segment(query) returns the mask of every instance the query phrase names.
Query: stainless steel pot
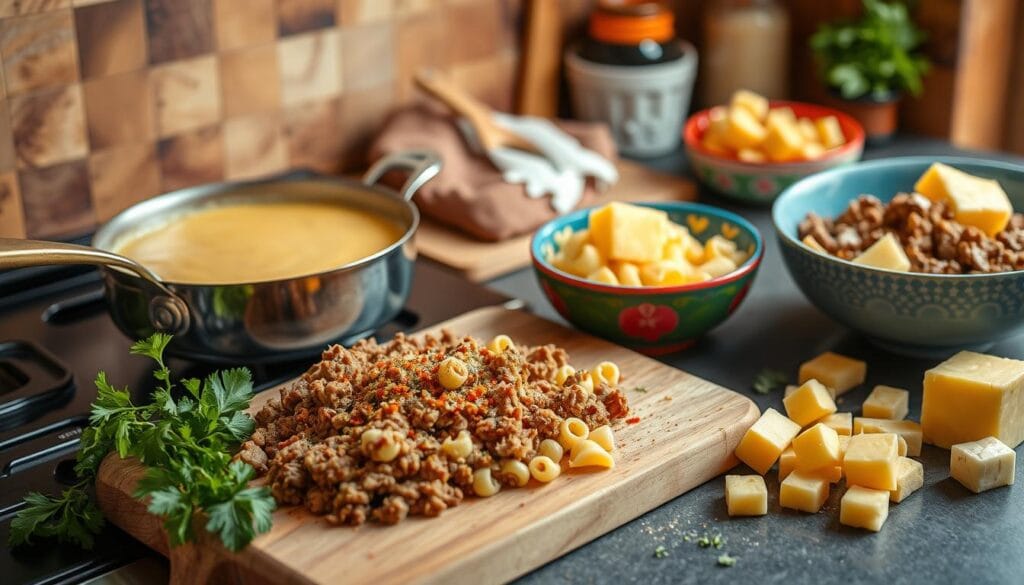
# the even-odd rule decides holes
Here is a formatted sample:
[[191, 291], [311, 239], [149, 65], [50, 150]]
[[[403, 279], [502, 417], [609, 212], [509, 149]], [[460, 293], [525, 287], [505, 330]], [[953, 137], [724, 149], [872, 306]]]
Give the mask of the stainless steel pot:
[[[419, 212], [410, 199], [417, 189], [439, 172], [442, 163], [435, 154], [425, 151], [408, 151], [381, 159], [359, 181], [303, 173], [243, 183], [220, 183], [181, 190], [143, 201], [121, 212], [96, 232], [92, 248], [60, 243], [0, 238], [0, 268], [72, 263], [100, 265], [111, 318], [124, 333], [135, 340], [162, 330], [175, 336], [168, 350], [179, 356], [208, 361], [225, 362], [277, 361], [315, 354], [332, 342], [350, 342], [369, 334], [394, 317], [408, 299], [416, 251], [413, 236], [419, 224]], [[111, 252], [127, 237], [203, 207], [283, 199], [338, 202], [392, 220], [404, 228], [402, 236], [392, 245], [368, 257], [325, 272], [283, 280], [217, 285], [197, 285], [166, 282], [140, 264]], [[407, 171], [410, 176], [398, 192], [377, 183], [383, 175], [392, 170]], [[317, 253], [313, 250], [299, 250], [295, 253]]]

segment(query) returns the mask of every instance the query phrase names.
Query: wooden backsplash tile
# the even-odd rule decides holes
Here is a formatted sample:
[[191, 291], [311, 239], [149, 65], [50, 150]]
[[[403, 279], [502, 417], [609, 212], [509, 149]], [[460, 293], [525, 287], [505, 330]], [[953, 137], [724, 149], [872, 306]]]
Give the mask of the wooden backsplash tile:
[[0, 19], [0, 57], [3, 61], [6, 88], [11, 95], [33, 90], [76, 82], [79, 78], [75, 40], [74, 23], [70, 9], [27, 16]]
[[58, 237], [78, 235], [131, 204], [164, 191], [213, 181], [263, 176], [302, 166], [332, 173], [365, 165], [367, 148], [391, 110], [421, 96], [413, 88], [410, 77], [421, 68], [437, 68], [492, 104], [510, 106], [522, 0], [0, 0], [0, 196], [0, 234]]
[[146, 17], [149, 40], [149, 53], [150, 63], [157, 64], [196, 56], [211, 52], [214, 48], [212, 6], [211, 0], [145, 0]]
[[83, 7], [74, 11], [81, 75], [84, 80], [140, 69], [147, 63], [147, 47], [145, 21], [142, 0], [117, 0]]
[[88, 154], [89, 148], [86, 137], [85, 120], [81, 86], [76, 84], [59, 88], [15, 96], [9, 100], [14, 145], [17, 158], [17, 165], [21, 168], [41, 168], [75, 159], [82, 159]]
[[40, 169], [22, 170], [19, 174], [26, 233], [29, 238], [55, 238], [79, 236], [91, 231], [97, 225], [92, 205], [90, 183], [86, 161], [82, 159]]
[[154, 99], [158, 137], [165, 137], [217, 123], [222, 117], [222, 103], [219, 73], [216, 57], [209, 55], [193, 59], [177, 61], [156, 67], [151, 70], [152, 94]]
[[91, 154], [88, 161], [93, 205], [97, 220], [104, 222], [131, 205], [155, 195], [161, 192], [160, 172], [153, 141], [133, 144], [126, 144], [97, 151]]
[[275, 112], [280, 109], [281, 103], [279, 72], [276, 46], [273, 43], [226, 52], [220, 55], [220, 75], [224, 109], [224, 116], [230, 117], [261, 112]]
[[157, 145], [157, 150], [162, 177], [161, 186], [162, 191], [170, 191], [200, 184], [219, 181], [224, 178], [224, 158], [222, 128], [217, 124], [160, 140]]
[[214, 0], [213, 4], [217, 46], [221, 50], [227, 50], [256, 44], [269, 43], [277, 37], [276, 0]]
[[144, 70], [135, 71], [87, 81], [83, 85], [83, 90], [90, 149], [96, 150], [116, 145], [135, 142], [152, 142], [155, 136], [153, 100], [151, 96], [148, 72]]

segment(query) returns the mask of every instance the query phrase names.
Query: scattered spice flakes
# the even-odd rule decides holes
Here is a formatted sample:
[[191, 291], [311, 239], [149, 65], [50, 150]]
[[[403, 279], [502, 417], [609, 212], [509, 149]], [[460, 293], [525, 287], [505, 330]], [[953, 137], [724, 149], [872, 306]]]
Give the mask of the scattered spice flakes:
[[737, 561], [736, 557], [731, 557], [728, 553], [724, 553], [718, 557], [717, 562], [718, 565], [724, 567], [731, 567], [735, 565]]
[[665, 395], [663, 398], [664, 401], [670, 401], [673, 399], [671, 395]]
[[648, 391], [649, 390], [642, 386], [637, 386], [633, 388], [633, 391], [641, 393], [647, 393]]
[[768, 394], [785, 386], [788, 381], [788, 378], [785, 373], [774, 369], [763, 369], [756, 375], [752, 385], [754, 391], [760, 394]]
[[653, 556], [656, 558], [661, 559], [669, 556], [669, 552], [664, 545], [658, 545], [654, 550]]
[[641, 419], [637, 416], [629, 418], [624, 421], [628, 424], [633, 425], [639, 423]]

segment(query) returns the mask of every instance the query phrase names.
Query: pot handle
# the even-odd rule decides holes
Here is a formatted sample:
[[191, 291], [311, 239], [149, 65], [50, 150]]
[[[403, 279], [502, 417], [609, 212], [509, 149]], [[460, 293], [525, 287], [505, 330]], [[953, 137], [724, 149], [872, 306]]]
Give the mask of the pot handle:
[[99, 249], [80, 245], [55, 242], [10, 238], [0, 238], [0, 269], [8, 269], [38, 266], [73, 264], [82, 264], [120, 268], [135, 274], [157, 288], [163, 294], [152, 297], [149, 308], [149, 316], [151, 324], [155, 329], [173, 334], [185, 333], [190, 325], [190, 315], [186, 303], [166, 286], [155, 274], [144, 266], [126, 257]]
[[369, 186], [376, 185], [383, 175], [392, 170], [404, 170], [410, 173], [409, 177], [398, 192], [404, 200], [409, 201], [420, 187], [439, 173], [442, 167], [442, 160], [434, 151], [421, 149], [397, 152], [387, 155], [376, 162], [367, 170], [362, 179], [363, 184]]

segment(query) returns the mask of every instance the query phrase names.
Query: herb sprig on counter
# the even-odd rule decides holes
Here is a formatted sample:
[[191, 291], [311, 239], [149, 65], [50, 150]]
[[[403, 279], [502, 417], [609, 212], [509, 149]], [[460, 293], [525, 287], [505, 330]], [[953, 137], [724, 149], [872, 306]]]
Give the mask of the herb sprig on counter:
[[255, 428], [252, 419], [245, 413], [253, 389], [250, 371], [243, 368], [215, 372], [204, 380], [181, 379], [182, 397], [174, 399], [175, 385], [162, 357], [171, 337], [160, 333], [132, 345], [130, 353], [149, 357], [157, 363], [153, 374], [159, 384], [149, 405], [134, 406], [127, 388], [119, 389], [110, 384], [102, 371], [95, 380], [98, 393], [91, 410], [90, 425], [83, 433], [75, 471], [81, 481], [58, 497], [31, 492], [25, 499], [26, 505], [11, 522], [10, 545], [30, 543], [32, 539], [52, 537], [90, 549], [103, 524], [102, 514], [88, 494], [102, 460], [114, 450], [123, 458], [136, 456], [146, 467], [146, 475], [139, 481], [134, 497], [148, 500], [148, 511], [163, 518], [172, 546], [195, 540], [194, 527], [205, 519], [205, 530], [218, 536], [228, 549], [235, 551], [245, 547], [256, 535], [269, 530], [275, 503], [268, 488], [247, 486], [255, 471], [243, 461], [232, 461], [232, 455]]
[[772, 369], [762, 369], [756, 376], [752, 385], [755, 392], [759, 394], [768, 394], [785, 386], [788, 381], [787, 375], [783, 372]]

